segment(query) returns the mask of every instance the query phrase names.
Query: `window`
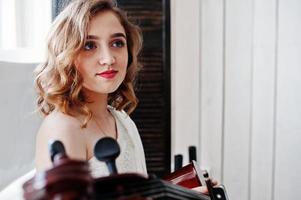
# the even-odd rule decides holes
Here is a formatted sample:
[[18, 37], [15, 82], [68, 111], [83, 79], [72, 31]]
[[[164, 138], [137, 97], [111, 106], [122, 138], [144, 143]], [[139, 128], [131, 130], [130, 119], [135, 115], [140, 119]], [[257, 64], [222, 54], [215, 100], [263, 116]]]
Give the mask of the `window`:
[[43, 57], [42, 53], [45, 45], [45, 40], [47, 32], [51, 22], [51, 0], [0, 0], [0, 60], [11, 61], [23, 61], [34, 62], [39, 61]]

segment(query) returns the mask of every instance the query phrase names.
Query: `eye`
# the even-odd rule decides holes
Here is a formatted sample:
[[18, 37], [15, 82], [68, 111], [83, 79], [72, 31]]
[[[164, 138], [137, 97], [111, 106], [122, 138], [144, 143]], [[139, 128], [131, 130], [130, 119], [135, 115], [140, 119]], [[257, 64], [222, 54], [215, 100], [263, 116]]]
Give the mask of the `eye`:
[[83, 48], [85, 50], [91, 50], [97, 48], [96, 44], [94, 43], [96, 42], [91, 41], [87, 41], [89, 42], [86, 42]]
[[113, 40], [112, 47], [118, 48], [121, 48], [125, 46], [125, 42], [121, 40], [115, 40], [114, 42]]

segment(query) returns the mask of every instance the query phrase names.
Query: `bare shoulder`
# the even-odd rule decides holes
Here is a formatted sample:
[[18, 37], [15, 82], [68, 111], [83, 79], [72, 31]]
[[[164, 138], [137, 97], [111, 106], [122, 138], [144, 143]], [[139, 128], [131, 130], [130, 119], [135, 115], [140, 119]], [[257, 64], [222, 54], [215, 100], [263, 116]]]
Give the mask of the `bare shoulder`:
[[69, 136], [71, 133], [74, 137], [76, 135], [80, 136], [77, 133], [81, 132], [81, 125], [79, 120], [74, 117], [56, 111], [54, 112], [45, 117], [40, 127], [39, 133], [44, 134], [50, 134], [54, 136], [54, 135], [59, 136]]
[[64, 114], [60, 112], [55, 111], [45, 117], [43, 121], [37, 134], [36, 143], [36, 166], [38, 170], [48, 168], [51, 166], [49, 151], [48, 147], [50, 142], [54, 140], [60, 140], [64, 145], [68, 156], [74, 159], [78, 159], [82, 160], [86, 159], [86, 143], [84, 131], [81, 127], [81, 122], [74, 117]]

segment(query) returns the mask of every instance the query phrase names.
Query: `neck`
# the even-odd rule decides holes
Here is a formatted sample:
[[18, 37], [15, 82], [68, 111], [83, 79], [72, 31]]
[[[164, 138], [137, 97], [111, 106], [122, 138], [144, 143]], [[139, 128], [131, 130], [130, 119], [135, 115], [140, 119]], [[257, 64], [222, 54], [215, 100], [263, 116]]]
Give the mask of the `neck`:
[[87, 105], [89, 109], [90, 109], [92, 113], [95, 118], [102, 118], [107, 117], [109, 113], [108, 114], [107, 106], [108, 98], [108, 94], [95, 93], [95, 92], [90, 91], [86, 90], [85, 93], [87, 95], [89, 103]]

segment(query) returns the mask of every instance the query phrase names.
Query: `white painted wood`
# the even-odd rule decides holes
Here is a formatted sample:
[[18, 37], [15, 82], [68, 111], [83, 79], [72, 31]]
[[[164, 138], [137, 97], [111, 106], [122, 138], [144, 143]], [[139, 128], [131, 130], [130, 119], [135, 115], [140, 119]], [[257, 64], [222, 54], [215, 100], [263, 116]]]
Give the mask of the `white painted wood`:
[[231, 1], [226, 1], [225, 26], [225, 78], [224, 129], [224, 159], [223, 180], [227, 187], [230, 198], [236, 200], [249, 198], [249, 173], [250, 142], [251, 102], [252, 46], [252, 23], [253, 9], [252, 0], [247, 0], [243, 1], [239, 0], [233, 0]]
[[254, 18], [253, 63], [253, 81], [252, 118], [252, 138], [250, 172], [251, 175], [249, 181], [251, 185], [250, 190], [250, 200], [271, 200], [272, 196], [273, 166], [274, 125], [275, 85], [275, 50], [276, 46], [275, 42], [276, 34], [276, 0], [268, 0], [264, 1], [258, 0], [254, 0]]
[[216, 179], [221, 181], [222, 175], [221, 176], [222, 168], [222, 128], [223, 108], [222, 110], [223, 102], [223, 5], [220, 0], [207, 0], [205, 1], [201, 1], [201, 45], [200, 54], [201, 62], [200, 85], [200, 129], [200, 154], [199, 158], [201, 167], [210, 171], [210, 174]]
[[199, 34], [199, 27], [200, 23], [199, 18], [199, 0], [190, 0], [188, 5], [187, 1], [177, 0], [171, 0], [171, 28], [172, 32], [171, 37], [172, 44], [171, 49], [172, 58], [171, 63], [171, 78], [172, 82], [171, 86], [172, 90], [171, 92], [172, 100], [172, 129], [172, 155], [180, 153], [184, 155], [184, 164], [187, 164], [188, 160], [188, 145], [194, 145], [198, 146], [199, 136], [199, 70], [200, 66], [199, 61]]
[[301, 77], [300, 79], [301, 69], [301, 1], [297, 0], [279, 0], [279, 26], [278, 49], [278, 71], [277, 94], [277, 106], [276, 143], [276, 148], [275, 153], [276, 157], [275, 164], [275, 179], [274, 198], [275, 200], [288, 199], [301, 199], [298, 190], [301, 186], [301, 175], [300, 171], [301, 167], [301, 161], [300, 157], [301, 147], [301, 105], [300, 107], [301, 97], [300, 89], [301, 87]]
[[[213, 176], [225, 184], [231, 200], [263, 200], [300, 199], [297, 189], [301, 187], [301, 179], [299, 170], [301, 166], [300, 156], [301, 148], [301, 97], [300, 93], [301, 83], [301, 38], [301, 0], [248, 0], [244, 1], [236, 0], [200, 0], [200, 17], [198, 22], [194, 1], [172, 1], [173, 10], [182, 15], [172, 15], [172, 74], [172, 136], [173, 152], [186, 152], [187, 144], [198, 137], [194, 134], [199, 133], [200, 152], [199, 157], [201, 165], [210, 169]], [[194, 52], [198, 50], [193, 40], [200, 42], [199, 51], [200, 58], [199, 81], [199, 92], [197, 86], [190, 84], [199, 77], [182, 76], [181, 66], [186, 58], [193, 59], [197, 63]], [[193, 120], [198, 117], [200, 125], [190, 121], [188, 129], [193, 132], [192, 137], [180, 133], [188, 119], [182, 116], [182, 111]], [[187, 107], [187, 97], [194, 102], [197, 98], [200, 104], [198, 115], [192, 108]], [[190, 38], [183, 39], [189, 29]], [[188, 22], [196, 26], [189, 28]], [[180, 76], [183, 81], [177, 82]], [[195, 35], [199, 31], [199, 36]]]

